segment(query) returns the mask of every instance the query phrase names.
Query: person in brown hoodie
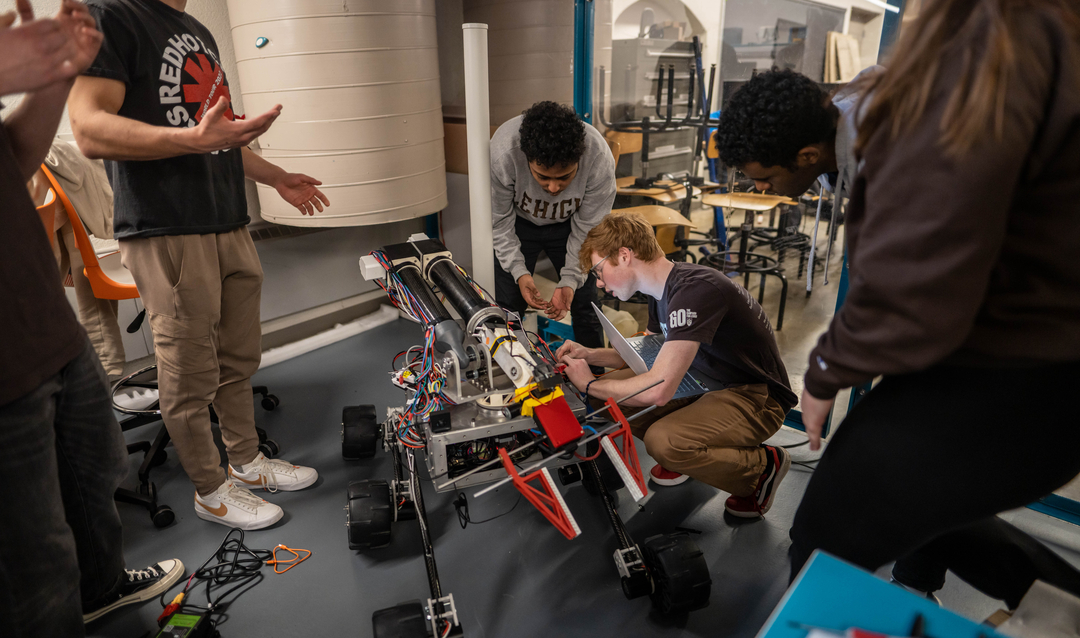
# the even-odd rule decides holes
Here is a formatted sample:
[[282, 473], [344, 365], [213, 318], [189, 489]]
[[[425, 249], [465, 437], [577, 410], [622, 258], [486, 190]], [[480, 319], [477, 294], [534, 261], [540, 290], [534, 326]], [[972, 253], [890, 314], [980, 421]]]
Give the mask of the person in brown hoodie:
[[851, 287], [845, 302], [811, 354], [801, 406], [813, 449], [819, 447], [822, 422], [838, 390], [885, 377], [858, 403], [832, 439], [806, 491], [791, 531], [793, 576], [817, 548], [870, 569], [910, 556], [954, 572], [1014, 607], [1037, 577], [1075, 593], [1080, 579], [1056, 555], [995, 517], [997, 513], [1028, 504], [1065, 484], [1080, 472], [1080, 432], [1070, 397], [1080, 386], [1080, 181], [1080, 9], [1070, 0], [933, 0], [903, 34], [886, 72], [870, 80], [856, 148], [865, 162], [853, 185], [847, 221]]

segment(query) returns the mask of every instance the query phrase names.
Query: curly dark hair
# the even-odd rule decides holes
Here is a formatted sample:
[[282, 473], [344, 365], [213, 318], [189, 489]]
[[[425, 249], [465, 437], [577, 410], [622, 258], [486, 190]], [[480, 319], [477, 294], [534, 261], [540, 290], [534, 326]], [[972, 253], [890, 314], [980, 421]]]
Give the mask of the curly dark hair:
[[828, 100], [828, 95], [813, 81], [805, 76], [790, 70], [774, 70], [757, 75], [736, 91], [722, 112], [716, 135], [717, 146], [721, 160], [728, 166], [741, 167], [752, 161], [766, 167], [781, 166], [790, 170], [795, 170], [798, 151], [809, 145], [832, 140], [836, 133], [836, 108]]
[[520, 127], [520, 147], [528, 161], [533, 162], [547, 168], [577, 163], [585, 153], [585, 126], [572, 108], [551, 101], [542, 101], [534, 104], [524, 112]]

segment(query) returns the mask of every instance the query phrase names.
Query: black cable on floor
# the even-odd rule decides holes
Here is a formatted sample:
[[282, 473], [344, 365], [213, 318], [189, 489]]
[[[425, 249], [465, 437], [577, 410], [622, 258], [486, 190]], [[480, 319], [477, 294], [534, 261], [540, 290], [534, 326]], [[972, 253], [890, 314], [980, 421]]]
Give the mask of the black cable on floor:
[[[177, 612], [196, 610], [207, 613], [214, 628], [224, 622], [226, 608], [238, 597], [262, 581], [263, 577], [261, 570], [268, 560], [273, 559], [273, 551], [266, 549], [250, 549], [244, 543], [244, 531], [238, 528], [232, 528], [215, 551], [192, 575], [186, 582], [184, 592], [187, 593], [194, 583], [205, 582], [207, 606], [203, 607], [188, 603], [186, 597]], [[163, 592], [160, 598], [163, 608], [167, 592]]]
[[478, 521], [471, 520], [469, 513], [468, 503], [464, 494], [460, 492], [453, 502], [462, 529], [466, 528], [468, 524], [472, 524], [476, 525], [490, 522], [511, 513], [517, 506], [520, 502], [522, 496], [519, 494], [513, 506], [503, 513]]

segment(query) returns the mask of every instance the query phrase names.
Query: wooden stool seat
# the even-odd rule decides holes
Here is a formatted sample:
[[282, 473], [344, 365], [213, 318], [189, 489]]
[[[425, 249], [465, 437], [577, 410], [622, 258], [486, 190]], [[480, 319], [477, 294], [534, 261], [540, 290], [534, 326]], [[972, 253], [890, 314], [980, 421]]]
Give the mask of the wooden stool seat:
[[769, 195], [754, 193], [711, 193], [702, 197], [702, 203], [708, 206], [717, 206], [757, 212], [769, 211], [779, 205], [798, 205], [796, 201], [786, 197], [775, 195]]

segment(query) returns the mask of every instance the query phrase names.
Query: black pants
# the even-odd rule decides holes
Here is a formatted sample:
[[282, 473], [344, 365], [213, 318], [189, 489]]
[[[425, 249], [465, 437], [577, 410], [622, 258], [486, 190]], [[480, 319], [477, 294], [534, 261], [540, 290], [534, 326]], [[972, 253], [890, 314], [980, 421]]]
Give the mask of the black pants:
[[[568, 258], [576, 261], [578, 255], [567, 255], [566, 245], [571, 233], [571, 221], [543, 226], [538, 226], [518, 216], [515, 225], [515, 231], [520, 243], [526, 267], [533, 274], [540, 253], [545, 252], [557, 272], [562, 270]], [[584, 284], [575, 291], [570, 309], [572, 325], [576, 341], [587, 347], [603, 347], [603, 329], [590, 304], [597, 299], [596, 279], [590, 274]], [[513, 276], [504, 270], [496, 258], [495, 263], [495, 293], [497, 303], [523, 314], [528, 306]]]
[[1080, 595], [1080, 574], [1032, 538], [994, 517], [997, 513], [1028, 504], [1069, 482], [1080, 470], [1080, 431], [1070, 399], [1080, 381], [1080, 362], [1022, 369], [981, 369], [939, 366], [918, 373], [887, 377], [854, 408], [828, 446], [808, 486], [791, 530], [792, 579], [815, 549], [821, 549], [872, 571], [898, 558], [899, 581], [932, 591], [948, 568], [984, 592], [1015, 607], [1035, 579], [1041, 579]]
[[5, 628], [0, 634], [31, 637], [84, 636], [83, 612], [97, 609], [110, 599], [123, 583], [124, 565], [121, 521], [112, 496], [127, 472], [127, 454], [121, 429], [113, 413], [105, 371], [88, 339], [81, 354], [30, 394], [0, 407], [0, 479], [10, 487], [0, 501], [0, 610]]

